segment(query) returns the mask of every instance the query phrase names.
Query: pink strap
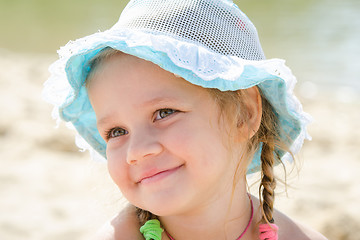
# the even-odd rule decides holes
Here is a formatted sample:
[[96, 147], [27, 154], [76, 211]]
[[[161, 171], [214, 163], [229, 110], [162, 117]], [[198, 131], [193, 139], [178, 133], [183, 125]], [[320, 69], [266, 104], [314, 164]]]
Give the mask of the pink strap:
[[279, 229], [277, 225], [275, 224], [261, 224], [259, 227], [260, 236], [260, 240], [278, 240], [278, 229]]

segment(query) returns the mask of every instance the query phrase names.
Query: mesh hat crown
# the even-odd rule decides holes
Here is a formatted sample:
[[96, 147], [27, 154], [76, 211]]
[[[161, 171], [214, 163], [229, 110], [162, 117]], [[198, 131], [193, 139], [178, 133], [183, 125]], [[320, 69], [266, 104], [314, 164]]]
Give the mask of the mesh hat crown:
[[[80, 137], [76, 143], [81, 147], [90, 150], [95, 157], [105, 158], [106, 143], [101, 137], [96, 127], [96, 117], [89, 100], [84, 82], [91, 69], [91, 60], [102, 50], [109, 47], [154, 63], [166, 70], [180, 76], [191, 83], [206, 88], [216, 88], [222, 91], [245, 89], [255, 86], [259, 87], [263, 94], [272, 106], [275, 113], [279, 120], [279, 124], [286, 134], [280, 136], [295, 154], [299, 151], [305, 138], [310, 138], [305, 129], [310, 120], [310, 116], [303, 112], [301, 104], [293, 94], [293, 88], [297, 80], [281, 59], [272, 59], [266, 60], [259, 41], [256, 29], [246, 15], [231, 0], [131, 0], [123, 11], [118, 22], [109, 30], [101, 32], [70, 42], [59, 50], [60, 59], [50, 66], [51, 76], [45, 84], [43, 95], [46, 100], [54, 104], [54, 117], [71, 123], [79, 133]], [[249, 173], [259, 170], [261, 146], [255, 155], [248, 169]], [[282, 160], [287, 159], [287, 155], [279, 149], [275, 149], [276, 154], [282, 156]]]
[[150, 0], [146, 1], [133, 1], [129, 3], [123, 12], [118, 23], [113, 27], [147, 30], [152, 33], [164, 34], [178, 39], [181, 41], [188, 41], [200, 44], [220, 54], [227, 55], [237, 56], [243, 59], [252, 60], [261, 60], [265, 59], [258, 37], [255, 27], [245, 15], [236, 9], [231, 1], [226, 1], [210, 0], [206, 1], [200, 0], [179, 0], [177, 1]]

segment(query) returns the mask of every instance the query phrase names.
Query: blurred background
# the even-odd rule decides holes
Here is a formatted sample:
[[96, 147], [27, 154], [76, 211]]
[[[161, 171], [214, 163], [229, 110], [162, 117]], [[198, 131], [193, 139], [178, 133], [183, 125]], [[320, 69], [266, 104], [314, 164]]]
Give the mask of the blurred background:
[[[61, 124], [58, 129], [51, 117], [52, 107], [41, 99], [42, 85], [49, 75], [46, 68], [57, 58], [56, 51], [67, 42], [111, 27], [117, 20], [122, 9], [128, 1], [122, 0], [75, 0], [0, 0], [0, 214], [0, 240], [87, 239], [108, 219], [118, 211], [125, 202], [107, 174], [105, 164], [91, 161], [88, 153], [81, 153], [74, 144], [74, 133]], [[284, 187], [280, 184], [276, 207], [292, 217], [316, 229], [332, 240], [356, 240], [360, 231], [360, 181], [358, 175], [360, 168], [360, 37], [360, 0], [237, 0], [235, 1], [254, 23], [258, 31], [267, 58], [284, 58], [299, 80], [295, 92], [304, 105], [304, 109], [314, 117], [314, 122], [308, 129], [314, 140], [306, 143], [299, 157], [300, 171], [288, 178], [288, 194], [284, 193]]]

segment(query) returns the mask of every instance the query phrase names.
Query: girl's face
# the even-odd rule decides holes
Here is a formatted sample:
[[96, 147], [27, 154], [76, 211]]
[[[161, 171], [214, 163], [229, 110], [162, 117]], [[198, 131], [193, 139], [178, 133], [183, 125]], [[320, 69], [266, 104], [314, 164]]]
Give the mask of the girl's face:
[[100, 133], [107, 143], [107, 151], [108, 169], [111, 176], [129, 202], [136, 206], [161, 216], [171, 215], [189, 212], [199, 207], [218, 200], [231, 191], [233, 184], [233, 178], [237, 157], [230, 153], [225, 136], [230, 127], [219, 115], [219, 109], [207, 91], [200, 87], [191, 84], [162, 69], [153, 63], [120, 53], [108, 59], [96, 72], [89, 87], [89, 96], [97, 118], [97, 126]]

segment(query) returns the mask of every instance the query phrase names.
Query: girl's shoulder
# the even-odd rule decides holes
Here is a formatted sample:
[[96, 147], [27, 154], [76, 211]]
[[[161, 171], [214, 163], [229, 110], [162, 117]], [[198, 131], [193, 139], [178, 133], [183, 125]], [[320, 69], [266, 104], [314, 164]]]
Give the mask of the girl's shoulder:
[[128, 205], [118, 214], [112, 219], [103, 226], [97, 233], [93, 240], [144, 240], [139, 230], [139, 224], [136, 216], [135, 207]]
[[[287, 239], [296, 240], [326, 240], [328, 239], [318, 232], [298, 222], [293, 220], [281, 212], [274, 208], [274, 212], [273, 216], [277, 225], [279, 228], [278, 236], [279, 236], [278, 240], [289, 240]], [[261, 216], [260, 203], [259, 199], [252, 195], [252, 200], [254, 205], [254, 209], [256, 209], [256, 213], [255, 213], [254, 217], [258, 222], [261, 220]], [[258, 229], [255, 230], [258, 231]]]
[[276, 219], [278, 227], [279, 227], [279, 240], [291, 239], [294, 240], [326, 240], [328, 239], [318, 232], [310, 228], [305, 225], [295, 221], [291, 219], [279, 211], [275, 210], [274, 214], [274, 218]]

